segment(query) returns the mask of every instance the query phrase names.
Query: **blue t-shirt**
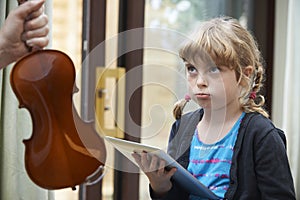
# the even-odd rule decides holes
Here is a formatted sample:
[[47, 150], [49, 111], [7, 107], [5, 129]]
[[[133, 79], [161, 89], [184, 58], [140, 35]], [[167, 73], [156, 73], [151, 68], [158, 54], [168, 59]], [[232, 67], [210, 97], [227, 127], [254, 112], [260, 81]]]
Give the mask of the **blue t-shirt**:
[[[245, 114], [246, 113], [242, 113], [242, 114], [229, 132], [224, 138], [217, 142], [213, 144], [205, 144], [201, 142], [198, 138], [198, 132], [196, 128], [191, 144], [189, 163], [187, 170], [194, 176], [202, 183], [206, 186], [220, 198], [224, 198], [224, 195], [227, 190], [229, 186], [229, 174], [232, 160], [233, 150], [237, 137], [238, 131], [241, 121]], [[202, 198], [191, 195], [190, 200], [198, 200]]]

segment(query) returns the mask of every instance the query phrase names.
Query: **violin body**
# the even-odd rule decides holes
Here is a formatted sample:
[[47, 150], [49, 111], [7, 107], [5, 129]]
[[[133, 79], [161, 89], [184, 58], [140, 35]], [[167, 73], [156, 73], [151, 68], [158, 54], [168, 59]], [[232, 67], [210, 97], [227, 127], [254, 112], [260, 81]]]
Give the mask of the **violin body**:
[[103, 140], [95, 130], [93, 122], [88, 123], [81, 120], [73, 104], [72, 97], [75, 90], [75, 69], [72, 61], [67, 55], [59, 51], [53, 50], [41, 50], [32, 53], [20, 59], [15, 65], [11, 73], [11, 85], [13, 90], [19, 101], [19, 108], [26, 108], [29, 112], [32, 119], [32, 134], [30, 138], [24, 141], [25, 147], [25, 167], [28, 174], [32, 181], [41, 187], [47, 189], [59, 189], [69, 187], [74, 187], [85, 182], [87, 177], [94, 173], [100, 166], [104, 165], [106, 158], [106, 148]]

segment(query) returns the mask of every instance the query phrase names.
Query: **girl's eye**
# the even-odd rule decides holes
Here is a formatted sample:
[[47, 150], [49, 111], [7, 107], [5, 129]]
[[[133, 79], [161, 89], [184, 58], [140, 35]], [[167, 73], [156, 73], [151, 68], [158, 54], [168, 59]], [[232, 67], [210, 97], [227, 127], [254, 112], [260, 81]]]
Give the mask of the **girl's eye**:
[[212, 67], [210, 67], [209, 72], [214, 73], [219, 73], [220, 71], [218, 67], [216, 66]]
[[196, 74], [197, 73], [197, 69], [193, 66], [192, 65], [188, 65], [187, 68], [187, 72], [191, 74]]

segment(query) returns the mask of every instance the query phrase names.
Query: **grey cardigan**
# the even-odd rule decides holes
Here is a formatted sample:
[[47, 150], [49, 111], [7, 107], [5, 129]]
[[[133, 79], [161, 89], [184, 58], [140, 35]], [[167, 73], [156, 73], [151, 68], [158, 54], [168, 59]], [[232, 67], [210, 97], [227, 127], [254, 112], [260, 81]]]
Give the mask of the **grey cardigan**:
[[[225, 194], [225, 199], [239, 200], [282, 199], [286, 200], [295, 199], [294, 185], [286, 153], [286, 140], [283, 131], [275, 127], [270, 120], [257, 113], [247, 113], [243, 119], [239, 129], [237, 140], [234, 147], [234, 153], [232, 159], [232, 163], [230, 171], [230, 184], [228, 190]], [[198, 110], [184, 115], [173, 124], [170, 135], [168, 149], [168, 153], [180, 163], [183, 167], [187, 168], [189, 162], [190, 144], [196, 127], [203, 115], [203, 109]], [[182, 189], [177, 183], [172, 180], [173, 186], [171, 190], [163, 197], [154, 197], [152, 190], [150, 186], [150, 194], [153, 199], [170, 200], [188, 200], [189, 194]]]

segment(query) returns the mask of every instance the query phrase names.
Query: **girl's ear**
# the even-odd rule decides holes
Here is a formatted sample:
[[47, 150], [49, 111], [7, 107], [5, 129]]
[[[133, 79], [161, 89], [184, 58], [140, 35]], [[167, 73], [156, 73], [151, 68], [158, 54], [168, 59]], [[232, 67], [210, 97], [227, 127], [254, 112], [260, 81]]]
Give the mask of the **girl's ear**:
[[254, 70], [253, 66], [249, 65], [250, 66], [246, 66], [243, 70], [243, 72], [247, 77], [251, 77], [251, 75], [252, 75]]

